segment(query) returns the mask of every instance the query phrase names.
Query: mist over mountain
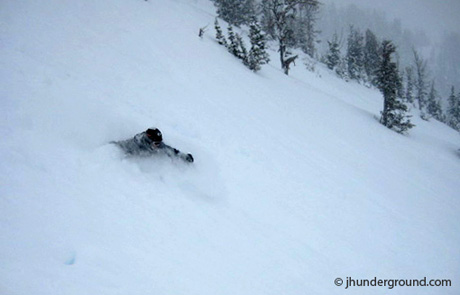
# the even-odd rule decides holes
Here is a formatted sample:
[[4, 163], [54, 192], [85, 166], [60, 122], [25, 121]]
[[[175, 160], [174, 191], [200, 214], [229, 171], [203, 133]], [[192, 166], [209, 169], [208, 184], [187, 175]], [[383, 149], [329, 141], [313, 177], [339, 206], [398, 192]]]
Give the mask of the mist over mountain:
[[434, 79], [442, 97], [446, 101], [452, 86], [460, 90], [460, 60], [456, 52], [460, 45], [460, 22], [458, 16], [460, 12], [460, 1], [444, 1], [440, 2], [428, 1], [365, 1], [355, 0], [337, 1], [325, 0], [318, 18], [318, 28], [321, 32], [320, 36], [321, 42], [319, 46], [323, 52], [327, 47], [327, 40], [331, 40], [334, 33], [338, 33], [342, 38], [344, 47], [350, 24], [356, 27], [363, 32], [368, 29], [372, 30], [379, 38], [393, 40], [397, 46], [398, 58], [401, 69], [414, 64], [413, 50], [418, 50], [428, 62], [429, 74], [429, 79]]
[[459, 33], [460, 29], [460, 21], [458, 17], [460, 10], [460, 2], [453, 0], [440, 1], [422, 0], [396, 0], [380, 1], [348, 0], [339, 1], [331, 0], [323, 0], [322, 2], [327, 5], [333, 4], [338, 7], [345, 7], [353, 4], [362, 9], [369, 10], [374, 10], [381, 13], [385, 13], [390, 20], [399, 19], [402, 23], [403, 27], [415, 32], [424, 31], [434, 43], [439, 43], [446, 34], [455, 33]]

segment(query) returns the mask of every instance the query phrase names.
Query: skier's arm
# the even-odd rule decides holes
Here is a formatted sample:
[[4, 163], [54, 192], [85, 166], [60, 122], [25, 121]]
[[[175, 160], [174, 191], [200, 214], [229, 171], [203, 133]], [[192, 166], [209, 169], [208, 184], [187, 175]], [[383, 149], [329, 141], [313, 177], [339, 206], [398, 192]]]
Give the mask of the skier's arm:
[[164, 147], [165, 153], [170, 157], [176, 157], [188, 162], [192, 163], [194, 160], [193, 156], [191, 154], [187, 154], [183, 153], [177, 149], [174, 148], [165, 144]]

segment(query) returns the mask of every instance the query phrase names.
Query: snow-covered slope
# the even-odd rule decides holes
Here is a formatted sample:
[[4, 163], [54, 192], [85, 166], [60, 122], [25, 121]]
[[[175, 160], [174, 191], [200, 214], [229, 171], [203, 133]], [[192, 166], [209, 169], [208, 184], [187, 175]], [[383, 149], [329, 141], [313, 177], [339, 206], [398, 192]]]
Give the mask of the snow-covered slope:
[[[460, 146], [459, 134], [436, 121], [426, 122], [413, 117], [417, 127], [404, 137], [377, 123], [382, 101], [379, 92], [339, 80], [319, 66], [320, 77], [297, 64], [288, 78], [280, 70], [274, 50], [272, 63], [255, 75], [214, 41], [213, 22], [216, 14], [209, 0], [97, 0], [2, 1], [0, 5], [0, 108], [0, 294], [201, 294], [343, 294], [459, 294], [460, 260], [460, 158], [456, 151]], [[107, 142], [130, 137], [152, 125], [162, 129], [166, 142], [196, 157], [193, 167], [162, 159], [128, 159]], [[333, 284], [336, 277], [360, 279], [452, 279], [452, 287], [353, 287], [346, 290]], [[209, 29], [203, 39], [198, 38], [198, 29], [209, 24]]]

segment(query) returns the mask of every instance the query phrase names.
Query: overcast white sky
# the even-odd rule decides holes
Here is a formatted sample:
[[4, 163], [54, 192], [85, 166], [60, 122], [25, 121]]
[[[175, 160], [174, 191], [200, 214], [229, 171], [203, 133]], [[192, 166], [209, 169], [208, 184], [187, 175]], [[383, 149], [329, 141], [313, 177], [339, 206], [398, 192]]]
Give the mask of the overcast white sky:
[[382, 10], [386, 12], [390, 18], [400, 18], [404, 26], [413, 29], [419, 28], [424, 30], [428, 35], [437, 39], [442, 36], [444, 32], [456, 31], [460, 34], [460, 0], [320, 0], [324, 3], [334, 3], [338, 6], [353, 3], [361, 7], [374, 8], [378, 10]]

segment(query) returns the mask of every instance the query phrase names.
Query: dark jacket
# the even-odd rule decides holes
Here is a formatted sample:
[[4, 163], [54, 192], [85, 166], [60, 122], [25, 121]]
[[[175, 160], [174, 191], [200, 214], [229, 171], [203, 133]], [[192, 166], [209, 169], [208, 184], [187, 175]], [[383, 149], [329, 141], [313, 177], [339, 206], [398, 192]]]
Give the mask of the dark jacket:
[[147, 137], [146, 132], [143, 132], [136, 135], [131, 139], [115, 142], [114, 143], [124, 150], [127, 154], [132, 155], [140, 156], [161, 155], [161, 154], [166, 155], [171, 158], [179, 158], [188, 162], [193, 162], [193, 158], [191, 154], [187, 154], [183, 153], [176, 149], [162, 142], [158, 144], [154, 144], [152, 140]]

